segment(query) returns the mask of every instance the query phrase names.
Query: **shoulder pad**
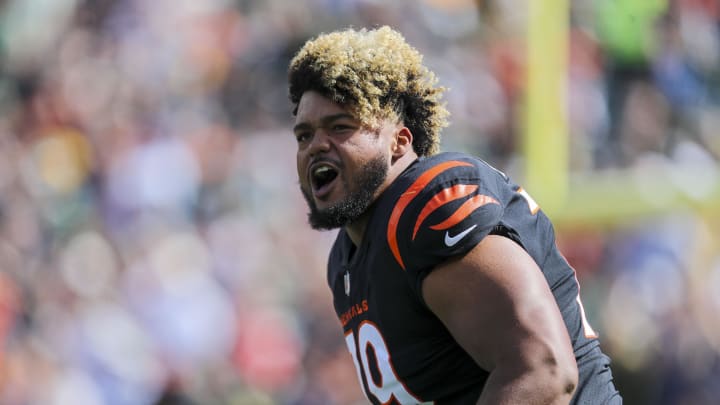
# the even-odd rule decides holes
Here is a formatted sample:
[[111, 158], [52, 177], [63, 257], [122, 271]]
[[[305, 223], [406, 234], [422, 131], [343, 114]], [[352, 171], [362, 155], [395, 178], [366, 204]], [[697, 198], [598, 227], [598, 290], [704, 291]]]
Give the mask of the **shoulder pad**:
[[391, 213], [387, 229], [387, 239], [391, 250], [398, 264], [404, 269], [421, 269], [431, 267], [451, 256], [465, 253], [471, 249], [498, 224], [503, 212], [503, 208], [497, 195], [495, 179], [483, 174], [472, 160], [457, 159], [459, 160], [445, 160], [424, 169], [410, 186], [400, 195]]

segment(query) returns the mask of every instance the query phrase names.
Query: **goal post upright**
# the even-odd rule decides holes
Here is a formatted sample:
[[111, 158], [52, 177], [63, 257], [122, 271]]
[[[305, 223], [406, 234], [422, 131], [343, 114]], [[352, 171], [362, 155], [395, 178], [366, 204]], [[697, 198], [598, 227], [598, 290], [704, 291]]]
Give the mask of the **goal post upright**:
[[553, 213], [561, 210], [567, 201], [569, 189], [569, 142], [567, 108], [568, 51], [569, 23], [569, 0], [528, 0], [528, 24], [526, 36], [527, 51], [526, 90], [524, 107], [523, 146], [525, 175], [525, 185], [546, 212]]

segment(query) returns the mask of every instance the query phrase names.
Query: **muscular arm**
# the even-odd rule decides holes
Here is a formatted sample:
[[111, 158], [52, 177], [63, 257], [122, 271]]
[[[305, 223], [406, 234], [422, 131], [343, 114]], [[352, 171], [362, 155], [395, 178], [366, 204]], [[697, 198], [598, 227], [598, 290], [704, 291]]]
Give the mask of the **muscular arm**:
[[569, 337], [557, 305], [544, 277], [535, 262], [519, 245], [507, 238], [492, 235], [487, 237], [465, 256], [441, 265], [427, 276], [423, 283], [423, 295], [428, 305], [443, 322], [459, 343], [483, 369], [488, 370], [490, 374], [480, 398], [478, 404], [568, 404], [577, 383], [577, 368]]

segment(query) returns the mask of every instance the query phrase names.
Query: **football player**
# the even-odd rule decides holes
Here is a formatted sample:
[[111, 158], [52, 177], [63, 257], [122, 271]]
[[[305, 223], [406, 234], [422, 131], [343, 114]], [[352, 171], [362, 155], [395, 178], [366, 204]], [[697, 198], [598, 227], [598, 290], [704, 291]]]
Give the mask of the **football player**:
[[307, 42], [294, 57], [289, 68], [289, 94], [294, 107], [297, 168], [301, 190], [310, 208], [309, 222], [314, 229], [341, 229], [329, 255], [327, 279], [334, 298], [334, 305], [362, 388], [371, 403], [500, 404], [618, 404], [623, 402], [613, 383], [608, 357], [601, 351], [596, 334], [585, 319], [575, 273], [556, 247], [553, 226], [527, 192], [481, 159], [461, 153], [439, 153], [439, 136], [448, 116], [435, 75], [422, 64], [422, 56], [397, 31], [383, 26], [377, 29], [346, 30], [323, 34]]

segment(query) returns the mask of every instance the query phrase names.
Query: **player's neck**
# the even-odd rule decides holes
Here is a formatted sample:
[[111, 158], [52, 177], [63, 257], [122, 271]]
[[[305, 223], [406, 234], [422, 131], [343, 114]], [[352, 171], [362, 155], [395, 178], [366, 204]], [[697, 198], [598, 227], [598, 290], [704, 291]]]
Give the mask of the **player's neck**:
[[352, 223], [345, 226], [345, 230], [355, 247], [359, 247], [362, 241], [368, 221], [369, 217], [368, 213], [366, 211], [359, 219]]

